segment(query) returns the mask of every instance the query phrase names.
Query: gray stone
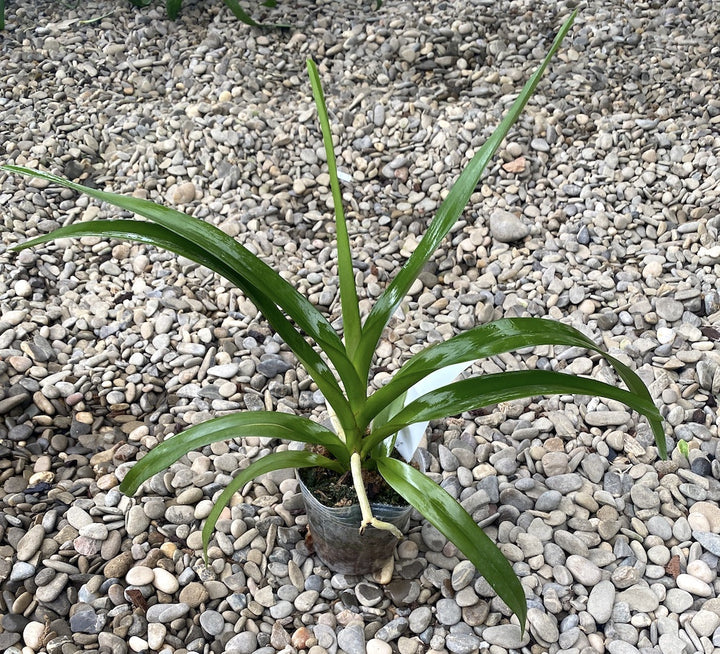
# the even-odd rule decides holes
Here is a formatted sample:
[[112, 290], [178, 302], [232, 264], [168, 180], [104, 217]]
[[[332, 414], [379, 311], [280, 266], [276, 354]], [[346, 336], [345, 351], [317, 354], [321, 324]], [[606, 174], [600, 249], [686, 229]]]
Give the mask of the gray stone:
[[557, 490], [548, 490], [541, 494], [536, 501], [535, 508], [538, 511], [549, 512], [554, 510], [558, 507], [563, 496], [562, 493]]
[[694, 599], [690, 593], [684, 590], [677, 588], [671, 588], [667, 590], [664, 603], [670, 612], [681, 614], [688, 610], [692, 606]]
[[97, 614], [90, 606], [86, 610], [78, 611], [71, 616], [69, 621], [70, 627], [73, 633], [99, 634], [106, 622], [106, 616], [102, 614]]
[[349, 654], [365, 654], [365, 636], [362, 623], [355, 622], [348, 625], [339, 632], [337, 637], [338, 645]]
[[716, 556], [720, 556], [720, 535], [710, 532], [692, 531], [692, 537], [703, 546], [702, 547]]
[[659, 598], [650, 588], [637, 585], [619, 593], [617, 597], [618, 601], [627, 603], [631, 610], [646, 613], [656, 610], [659, 605]]
[[580, 583], [588, 587], [591, 587], [599, 583], [602, 577], [602, 572], [599, 567], [582, 556], [574, 555], [567, 556], [566, 566], [570, 571], [575, 579]]
[[546, 479], [546, 484], [549, 489], [557, 491], [564, 495], [577, 490], [581, 488], [583, 483], [582, 477], [576, 473], [567, 473], [565, 474], [557, 475]]
[[150, 519], [145, 514], [141, 505], [135, 505], [131, 507], [126, 516], [126, 529], [128, 536], [132, 538], [146, 531], [150, 523]]
[[660, 505], [660, 500], [656, 492], [643, 484], [635, 484], [630, 491], [630, 496], [633, 503], [637, 508], [644, 509], [656, 508]]
[[232, 637], [225, 645], [225, 651], [229, 654], [251, 654], [257, 649], [257, 638], [256, 634], [250, 631], [244, 631]]
[[528, 621], [531, 632], [538, 638], [548, 644], [557, 642], [559, 635], [559, 630], [557, 620], [553, 615], [532, 607], [528, 609]]
[[615, 587], [611, 581], [607, 580], [598, 582], [590, 591], [587, 604], [587, 610], [598, 625], [604, 624], [611, 618], [615, 597]]
[[432, 619], [432, 612], [430, 608], [426, 606], [420, 606], [412, 611], [408, 617], [408, 623], [411, 631], [416, 634], [422, 633], [429, 626]]
[[460, 608], [454, 599], [445, 598], [438, 600], [436, 607], [436, 617], [439, 622], [444, 625], [449, 626], [456, 624], [460, 621], [462, 616]]
[[485, 628], [482, 633], [482, 638], [491, 645], [495, 645], [509, 649], [519, 649], [529, 643], [530, 639], [530, 635], [527, 629], [522, 637], [519, 626], [510, 624], [502, 624]]
[[659, 317], [670, 322], [674, 322], [681, 319], [685, 308], [682, 303], [671, 297], [664, 296], [662, 297], [658, 297], [655, 302], [655, 310]]
[[514, 214], [501, 209], [496, 209], [490, 216], [489, 224], [491, 236], [496, 240], [505, 243], [510, 243], [524, 239], [529, 234], [530, 230], [526, 224]]
[[201, 613], [199, 618], [201, 626], [206, 633], [211, 636], [217, 636], [222, 633], [225, 625], [225, 621], [222, 615], [218, 612], [214, 610], [206, 610]]
[[381, 640], [388, 642], [392, 641], [398, 638], [407, 630], [409, 623], [408, 619], [403, 617], [399, 617], [392, 620], [383, 626], [376, 632], [375, 637]]
[[149, 607], [146, 613], [146, 617], [149, 622], [169, 623], [187, 614], [191, 607], [184, 603], [177, 603], [175, 604], [156, 604]]
[[482, 640], [473, 634], [467, 633], [461, 633], [457, 634], [451, 633], [445, 639], [445, 645], [448, 650], [454, 654], [471, 654], [478, 651], [482, 643]]

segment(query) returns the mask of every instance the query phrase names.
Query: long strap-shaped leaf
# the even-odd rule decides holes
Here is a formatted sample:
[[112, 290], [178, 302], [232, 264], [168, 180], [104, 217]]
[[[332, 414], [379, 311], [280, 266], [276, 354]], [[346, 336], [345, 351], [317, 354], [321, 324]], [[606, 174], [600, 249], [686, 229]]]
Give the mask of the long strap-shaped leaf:
[[254, 20], [241, 6], [237, 0], [223, 0], [226, 5], [232, 12], [238, 20], [250, 26], [258, 28], [268, 28], [289, 29], [292, 25], [284, 23], [260, 23]]
[[307, 67], [322, 133], [327, 161], [335, 215], [339, 284], [343, 321], [344, 339], [347, 352], [352, 358], [352, 353], [359, 344], [361, 333], [360, 317], [347, 227], [344, 212], [342, 195], [339, 181], [330, 125], [317, 67], [314, 61], [308, 58]]
[[650, 399], [596, 380], [550, 371], [531, 370], [506, 372], [461, 380], [421, 396], [406, 406], [387, 423], [377, 427], [363, 443], [363, 453], [367, 452], [378, 443], [395, 432], [413, 423], [438, 419], [498, 403], [528, 397], [567, 393], [579, 395], [599, 396], [622, 402], [647, 418], [653, 430], [658, 448], [665, 457], [664, 435], [660, 413]]
[[[235, 272], [234, 284], [239, 276], [255, 289], [255, 296], [250, 298], [255, 303], [260, 295], [270, 302], [280, 307], [321, 347], [335, 367], [349, 392], [358, 388], [365, 389], [365, 384], [361, 383], [339, 337], [327, 320], [310, 302], [276, 272], [231, 237], [213, 225], [150, 201], [93, 189], [45, 172], [12, 165], [3, 165], [0, 169], [31, 176], [64, 186], [144, 217], [179, 235], [224, 263], [227, 268]], [[271, 317], [266, 315], [266, 319], [271, 322]]]
[[427, 261], [459, 217], [473, 192], [486, 166], [533, 93], [541, 77], [571, 26], [577, 13], [576, 9], [562, 27], [543, 62], [527, 83], [507, 114], [488, 140], [475, 155], [454, 184], [416, 249], [373, 307], [364, 325], [360, 346], [354, 356], [356, 367], [364, 376], [368, 374], [375, 349], [385, 326]]
[[270, 323], [293, 351], [315, 381], [328, 402], [333, 406], [341, 425], [351, 429], [355, 419], [350, 406], [331, 369], [271, 301], [252, 284], [240, 276], [235, 271], [208, 251], [200, 248], [183, 237], [157, 224], [134, 220], [105, 220], [72, 224], [18, 245], [13, 249], [20, 250], [35, 246], [58, 238], [90, 236], [124, 239], [140, 242], [169, 250], [203, 265], [223, 276], [236, 285], [252, 300]]
[[419, 381], [439, 369], [464, 362], [468, 362], [531, 346], [550, 345], [559, 345], [580, 347], [597, 352], [607, 360], [632, 392], [652, 402], [652, 398], [642, 380], [626, 365], [608, 354], [589, 338], [573, 327], [554, 321], [531, 317], [504, 318], [471, 329], [443, 342], [430, 346], [413, 356], [396, 374], [387, 385], [378, 390], [369, 398], [366, 406], [358, 421], [362, 428], [370, 422], [378, 412]]
[[236, 476], [220, 494], [207, 518], [202, 531], [202, 537], [205, 561], [207, 565], [207, 552], [209, 541], [221, 512], [227, 505], [235, 492], [239, 491], [243, 486], [258, 476], [275, 470], [291, 468], [320, 467], [329, 468], [341, 473], [345, 470], [337, 462], [320, 455], [306, 451], [283, 451], [269, 454], [255, 462]]
[[155, 447], [129, 470], [120, 486], [120, 490], [127, 495], [133, 495], [142, 483], [155, 474], [165, 469], [189, 452], [218, 441], [250, 436], [276, 438], [322, 445], [343, 465], [349, 468], [349, 456], [345, 446], [334, 433], [321, 425], [301, 416], [265, 411], [258, 411], [225, 415], [199, 424], [165, 440]]
[[377, 460], [377, 468], [385, 480], [432, 524], [458, 547], [458, 548], [475, 566], [500, 597], [517, 616], [523, 630], [526, 619], [527, 608], [525, 595], [521, 584], [509, 563], [497, 547], [456, 500], [422, 473], [401, 461], [382, 457]]

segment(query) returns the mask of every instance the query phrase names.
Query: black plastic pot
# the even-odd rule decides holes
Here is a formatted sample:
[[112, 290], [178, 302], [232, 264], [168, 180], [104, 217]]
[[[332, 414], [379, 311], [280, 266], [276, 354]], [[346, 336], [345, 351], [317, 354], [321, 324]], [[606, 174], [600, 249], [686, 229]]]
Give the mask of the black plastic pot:
[[[315, 551], [322, 562], [332, 570], [343, 574], [360, 575], [377, 572], [385, 565], [392, 556], [398, 539], [388, 531], [367, 527], [361, 536], [359, 529], [362, 517], [359, 505], [355, 504], [345, 507], [329, 507], [321, 503], [310, 491], [296, 472], [306, 509], [309, 529]], [[383, 504], [371, 504], [373, 515], [380, 520], [389, 522], [403, 532], [407, 530], [412, 512], [412, 506], [394, 506]]]

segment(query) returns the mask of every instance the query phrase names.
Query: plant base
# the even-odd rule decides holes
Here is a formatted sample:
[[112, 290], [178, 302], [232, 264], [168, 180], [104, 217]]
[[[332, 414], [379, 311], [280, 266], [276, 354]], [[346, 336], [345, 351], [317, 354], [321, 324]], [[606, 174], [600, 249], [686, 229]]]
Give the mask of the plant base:
[[[315, 551], [322, 562], [332, 570], [343, 574], [360, 575], [374, 573], [382, 569], [392, 555], [398, 539], [391, 532], [368, 527], [360, 535], [359, 528], [362, 518], [359, 504], [342, 507], [329, 507], [319, 502], [296, 473], [305, 505], [308, 518], [308, 524]], [[412, 512], [412, 506], [394, 506], [382, 504], [371, 504], [373, 515], [379, 519], [391, 523], [402, 531], [407, 530]]]

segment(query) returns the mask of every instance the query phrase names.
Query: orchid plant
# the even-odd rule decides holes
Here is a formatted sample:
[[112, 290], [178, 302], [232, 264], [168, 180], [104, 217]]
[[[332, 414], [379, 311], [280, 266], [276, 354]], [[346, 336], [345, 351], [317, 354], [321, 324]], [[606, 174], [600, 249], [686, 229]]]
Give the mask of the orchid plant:
[[[16, 250], [37, 246], [54, 239], [92, 235], [130, 240], [168, 250], [203, 265], [235, 284], [258, 308], [318, 385], [333, 417], [334, 430], [302, 416], [264, 411], [233, 413], [200, 423], [160, 443], [129, 469], [119, 489], [132, 496], [144, 482], [191, 451], [217, 441], [252, 436], [284, 439], [323, 446], [328, 455], [292, 450], [269, 453], [240, 471], [218, 496], [202, 530], [205, 552], [218, 517], [233, 495], [259, 475], [283, 468], [325, 467], [341, 473], [350, 471], [363, 513], [359, 528], [396, 529], [374, 518], [363, 483], [362, 469], [376, 469], [389, 485], [451, 541], [475, 566], [524, 625], [527, 607], [522, 586], [503, 554], [453, 497], [417, 469], [392, 455], [395, 446], [406, 459], [411, 458], [428, 421], [526, 397], [559, 393], [601, 396], [622, 402], [647, 418], [662, 456], [666, 454], [661, 417], [641, 379], [625, 364], [601, 350], [592, 340], [565, 324], [538, 318], [508, 318], [475, 327], [414, 354], [381, 389], [369, 393], [371, 367], [375, 350], [386, 326], [426, 263], [460, 216], [486, 166], [522, 110], [574, 21], [575, 13], [563, 25], [546, 56], [493, 134], [467, 165], [447, 195], [420, 242], [367, 315], [361, 319], [350, 245], [327, 111], [317, 66], [308, 60], [308, 70], [326, 152], [335, 216], [337, 259], [343, 332], [338, 334], [325, 315], [272, 268], [220, 229], [183, 213], [146, 200], [88, 188], [48, 173], [8, 164], [3, 170], [29, 175], [73, 189], [147, 219], [112, 219], [71, 224], [17, 246]], [[627, 388], [569, 374], [539, 370], [512, 371], [451, 381], [476, 360], [516, 349], [544, 345], [581, 347], [599, 353], [616, 372]]]

